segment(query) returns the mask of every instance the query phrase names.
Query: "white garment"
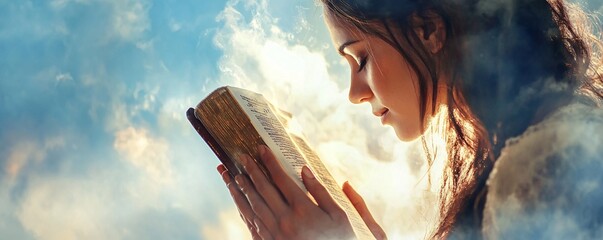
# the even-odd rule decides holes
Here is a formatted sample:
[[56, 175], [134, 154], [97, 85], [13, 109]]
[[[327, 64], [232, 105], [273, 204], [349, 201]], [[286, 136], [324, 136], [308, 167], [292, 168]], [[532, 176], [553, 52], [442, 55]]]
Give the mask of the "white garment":
[[486, 238], [495, 239], [603, 239], [603, 109], [590, 106], [580, 103], [573, 103], [558, 110], [539, 123], [528, 128], [522, 135], [508, 140], [488, 179], [488, 193], [484, 212], [483, 233]]

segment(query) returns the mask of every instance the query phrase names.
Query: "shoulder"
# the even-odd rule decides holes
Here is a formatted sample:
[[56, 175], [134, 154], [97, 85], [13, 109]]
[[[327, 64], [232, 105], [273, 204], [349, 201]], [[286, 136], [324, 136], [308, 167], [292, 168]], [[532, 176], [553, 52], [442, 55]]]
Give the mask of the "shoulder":
[[540, 123], [531, 127], [520, 136], [508, 140], [488, 180], [488, 192], [486, 206], [484, 210], [484, 234], [513, 239], [519, 237], [540, 238], [585, 238], [589, 239], [600, 233], [603, 237], [603, 162], [603, 109], [577, 103], [563, 107]]

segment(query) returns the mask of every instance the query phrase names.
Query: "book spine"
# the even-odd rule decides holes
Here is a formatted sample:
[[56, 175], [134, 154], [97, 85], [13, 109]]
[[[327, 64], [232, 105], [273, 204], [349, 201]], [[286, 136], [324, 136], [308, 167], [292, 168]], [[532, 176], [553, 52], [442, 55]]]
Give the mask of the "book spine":
[[193, 108], [189, 108], [186, 113], [188, 119], [197, 132], [203, 139], [218, 158], [225, 166], [228, 170], [228, 172], [233, 178], [237, 175], [242, 173], [240, 169], [236, 167], [236, 165], [228, 156], [224, 150], [199, 119], [195, 115], [195, 111]]

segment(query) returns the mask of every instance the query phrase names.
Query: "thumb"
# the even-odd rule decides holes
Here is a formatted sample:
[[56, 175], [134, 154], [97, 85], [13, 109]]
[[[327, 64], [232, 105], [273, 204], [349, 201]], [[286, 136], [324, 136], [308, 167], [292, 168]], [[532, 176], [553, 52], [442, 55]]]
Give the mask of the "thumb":
[[384, 231], [375, 220], [372, 215], [368, 209], [366, 204], [362, 197], [352, 188], [352, 187], [347, 180], [343, 185], [343, 191], [351, 202], [375, 237], [377, 239], [387, 239], [386, 235]]

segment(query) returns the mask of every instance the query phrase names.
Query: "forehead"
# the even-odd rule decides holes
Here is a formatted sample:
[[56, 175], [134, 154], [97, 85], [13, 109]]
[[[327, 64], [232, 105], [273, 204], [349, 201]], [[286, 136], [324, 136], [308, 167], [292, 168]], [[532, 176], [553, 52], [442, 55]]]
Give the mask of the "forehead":
[[361, 31], [355, 26], [349, 22], [335, 16], [327, 11], [325, 11], [324, 16], [324, 20], [327, 27], [330, 33], [331, 38], [335, 46], [337, 47], [346, 42], [353, 40], [361, 40], [366, 38], [366, 34]]

